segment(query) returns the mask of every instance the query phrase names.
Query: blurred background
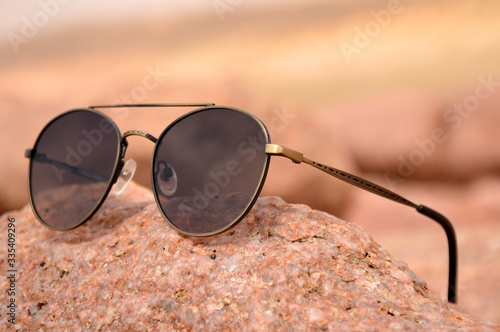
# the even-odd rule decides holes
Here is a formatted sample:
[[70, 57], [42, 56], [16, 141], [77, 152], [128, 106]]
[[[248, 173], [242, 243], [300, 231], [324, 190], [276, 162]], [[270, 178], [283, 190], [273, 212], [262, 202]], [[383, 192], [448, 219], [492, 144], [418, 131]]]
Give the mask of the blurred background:
[[[500, 324], [500, 147], [500, 2], [496, 1], [410, 0], [393, 1], [343, 0], [328, 1], [200, 0], [128, 0], [117, 3], [76, 0], [42, 0], [35, 2], [1, 2], [0, 7], [0, 121], [2, 128], [0, 135], [0, 214], [27, 205], [27, 160], [22, 156], [48, 121], [65, 110], [97, 104], [155, 102], [209, 102], [241, 108], [257, 115], [268, 125], [273, 142], [302, 151], [309, 158], [357, 174], [396, 191], [412, 201], [428, 205], [450, 218], [456, 229], [459, 247], [458, 310]], [[394, 256], [402, 260], [439, 295], [446, 298], [448, 260], [446, 237], [439, 225], [407, 208], [344, 184], [305, 165], [295, 165], [285, 159], [274, 158], [263, 194], [280, 196], [289, 202], [306, 204], [362, 225]], [[185, 113], [185, 109], [106, 110], [122, 131], [139, 128], [157, 136], [175, 118]], [[139, 164], [134, 180], [150, 188], [150, 163], [153, 146], [147, 139], [131, 138], [127, 155]]]

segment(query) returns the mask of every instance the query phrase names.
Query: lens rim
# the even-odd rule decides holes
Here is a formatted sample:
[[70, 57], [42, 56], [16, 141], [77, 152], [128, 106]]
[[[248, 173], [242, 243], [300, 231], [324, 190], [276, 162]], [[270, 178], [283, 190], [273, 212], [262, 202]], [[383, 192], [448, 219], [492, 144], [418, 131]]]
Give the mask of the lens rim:
[[107, 187], [105, 191], [101, 196], [94, 208], [87, 216], [73, 226], [63, 228], [55, 227], [46, 223], [40, 216], [34, 204], [31, 182], [31, 178], [33, 163], [33, 157], [30, 157], [28, 172], [28, 184], [27, 182], [28, 190], [29, 202], [32, 210], [35, 216], [40, 223], [49, 229], [63, 231], [74, 229], [86, 223], [99, 209], [109, 194], [113, 185], [116, 181], [118, 173], [119, 165], [123, 163], [120, 151], [123, 144], [121, 133], [118, 127], [110, 117], [99, 111], [87, 108], [77, 108], [65, 112], [57, 116], [45, 125], [38, 135], [33, 146], [32, 151], [35, 152], [40, 140], [40, 139], [48, 128], [55, 122], [66, 115], [77, 112], [85, 111], [97, 114], [106, 119], [113, 127], [119, 143], [117, 147], [116, 158], [114, 164], [113, 172], [107, 184]]
[[215, 109], [225, 109], [241, 113], [253, 119], [261, 128], [265, 136], [266, 144], [271, 143], [270, 133], [264, 123], [256, 116], [246, 111], [234, 107], [218, 105], [214, 105], [197, 109], [183, 115], [172, 122], [159, 136], [154, 148], [151, 164], [151, 180], [154, 197], [159, 211], [170, 226], [179, 233], [189, 236], [200, 237], [204, 237], [211, 236], [222, 233], [237, 225], [240, 221], [244, 219], [254, 205], [261, 192], [267, 176], [271, 158], [269, 154], [266, 154], [264, 167], [257, 188], [253, 194], [252, 198], [246, 207], [235, 220], [224, 227], [212, 232], [204, 233], [196, 233], [188, 232], [178, 228], [165, 214], [162, 208], [157, 190], [156, 189], [154, 167], [160, 142], [162, 142], [163, 137], [169, 132], [169, 130], [182, 120], [188, 117], [198, 113]]

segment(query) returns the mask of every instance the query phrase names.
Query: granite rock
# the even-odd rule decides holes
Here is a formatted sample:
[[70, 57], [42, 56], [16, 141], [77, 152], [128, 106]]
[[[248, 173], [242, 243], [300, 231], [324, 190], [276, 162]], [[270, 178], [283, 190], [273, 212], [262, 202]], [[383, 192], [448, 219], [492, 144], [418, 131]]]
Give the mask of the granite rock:
[[[227, 330], [250, 331], [273, 330], [281, 331], [332, 330], [453, 330], [462, 329], [493, 330], [499, 327], [458, 312], [449, 303], [430, 292], [425, 282], [417, 277], [404, 262], [394, 258], [357, 224], [346, 222], [326, 213], [314, 210], [304, 205], [291, 205], [276, 197], [260, 198], [251, 212], [239, 225], [223, 234], [206, 238], [185, 237], [169, 228], [157, 209], [150, 191], [132, 183], [122, 195], [109, 197], [99, 212], [82, 227], [66, 232], [56, 232], [41, 226], [35, 219], [29, 207], [2, 215], [1, 234], [7, 234], [7, 218], [15, 218], [16, 230], [16, 324], [9, 324], [4, 310], [0, 312], [2, 328], [32, 331], [67, 330]], [[7, 293], [1, 292], [0, 302], [4, 304], [10, 299]], [[1, 289], [8, 289], [8, 279], [2, 278], [0, 284]], [[8, 247], [5, 235], [0, 241], [2, 248]], [[5, 267], [7, 254], [2, 254], [0, 262]]]

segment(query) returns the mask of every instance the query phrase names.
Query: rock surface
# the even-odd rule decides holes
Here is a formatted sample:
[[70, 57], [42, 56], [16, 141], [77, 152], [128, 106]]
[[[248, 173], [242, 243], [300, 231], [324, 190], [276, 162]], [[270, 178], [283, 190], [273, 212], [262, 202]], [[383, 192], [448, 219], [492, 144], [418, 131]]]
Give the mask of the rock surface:
[[[168, 227], [158, 211], [150, 192], [132, 183], [122, 195], [109, 197], [99, 212], [85, 225], [69, 232], [54, 232], [38, 224], [27, 205], [21, 211], [4, 214], [0, 226], [2, 234], [7, 234], [7, 218], [16, 218], [17, 277], [16, 284], [16, 325], [8, 324], [4, 309], [0, 314], [2, 327], [28, 331], [61, 330], [221, 330], [255, 331], [260, 330], [430, 330], [456, 330], [461, 328], [493, 330], [498, 327], [458, 312], [449, 304], [429, 291], [425, 282], [414, 275], [405, 263], [394, 258], [359, 226], [301, 205], [291, 205], [278, 198], [268, 197], [260, 198], [248, 216], [232, 230], [214, 237], [204, 238], [183, 237]], [[0, 302], [4, 304], [9, 300], [5, 292], [1, 292]], [[0, 287], [7, 290], [7, 278], [1, 278]], [[1, 237], [1, 248], [7, 248], [6, 237]], [[5, 253], [0, 261], [6, 267]]]

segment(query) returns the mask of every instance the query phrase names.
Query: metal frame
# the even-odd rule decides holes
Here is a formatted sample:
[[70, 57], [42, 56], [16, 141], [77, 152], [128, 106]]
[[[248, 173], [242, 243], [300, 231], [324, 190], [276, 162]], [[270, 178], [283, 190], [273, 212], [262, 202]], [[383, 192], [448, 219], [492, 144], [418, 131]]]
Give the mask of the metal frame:
[[285, 157], [289, 159], [294, 163], [306, 163], [336, 178], [370, 192], [385, 198], [416, 209], [420, 213], [432, 219], [441, 225], [445, 231], [448, 240], [449, 262], [448, 291], [448, 301], [456, 303], [457, 256], [457, 242], [455, 232], [451, 223], [446, 217], [424, 205], [418, 205], [391, 191], [374, 183], [344, 171], [322, 164], [316, 162], [303, 156], [300, 152], [275, 144], [268, 144], [266, 147], [266, 153], [279, 156]]
[[[112, 123], [119, 136], [120, 132], [115, 123], [106, 115], [95, 110], [99, 108], [148, 107], [202, 107], [180, 117], [167, 127], [158, 139], [144, 131], [132, 130], [125, 132], [120, 140], [120, 150], [117, 154], [114, 173], [108, 184], [107, 190], [94, 210], [81, 222], [70, 229], [77, 227], [86, 222], [98, 210], [109, 193], [112, 186], [116, 181], [123, 166], [123, 160], [128, 144], [126, 138], [134, 135], [146, 138], [155, 143], [151, 167], [151, 172], [154, 196], [157, 204], [162, 215], [175, 230], [181, 233], [192, 236], [211, 236], [225, 231], [233, 227], [243, 219], [253, 206], [264, 184], [270, 162], [270, 156], [277, 156], [286, 157], [296, 164], [305, 163], [334, 177], [355, 186], [385, 198], [416, 209], [420, 213], [438, 222], [444, 229], [448, 240], [449, 258], [448, 301], [456, 303], [457, 255], [457, 243], [454, 229], [449, 220], [437, 212], [423, 205], [418, 205], [395, 193], [370, 181], [364, 179], [344, 171], [325, 165], [304, 157], [302, 153], [277, 144], [271, 144], [268, 130], [262, 121], [250, 113], [236, 108], [224, 106], [216, 106], [212, 103], [163, 103], [159, 104], [128, 104], [91, 106], [86, 110], [99, 113]], [[262, 128], [266, 136], [266, 142], [265, 151], [268, 156], [258, 187], [251, 201], [238, 218], [226, 227], [215, 232], [204, 234], [190, 234], [179, 229], [167, 218], [162, 209], [154, 183], [154, 163], [157, 147], [157, 142], [180, 120], [196, 113], [216, 108], [224, 108], [244, 113], [254, 119]], [[27, 149], [25, 155], [30, 161], [28, 180], [28, 187], [30, 203], [37, 219], [43, 224], [52, 229], [56, 229], [43, 222], [34, 208], [31, 192], [31, 165], [38, 140], [48, 126], [54, 121], [69, 111], [57, 117], [46, 125], [38, 137], [33, 149]], [[72, 171], [83, 176], [89, 176], [88, 172], [73, 167]], [[44, 162], [55, 163], [63, 167], [72, 167], [46, 158]]]

